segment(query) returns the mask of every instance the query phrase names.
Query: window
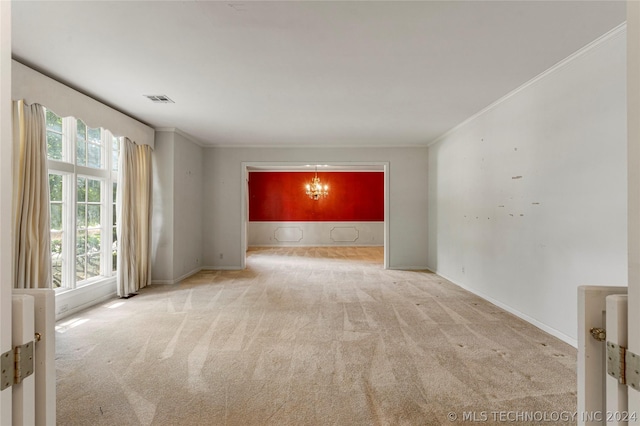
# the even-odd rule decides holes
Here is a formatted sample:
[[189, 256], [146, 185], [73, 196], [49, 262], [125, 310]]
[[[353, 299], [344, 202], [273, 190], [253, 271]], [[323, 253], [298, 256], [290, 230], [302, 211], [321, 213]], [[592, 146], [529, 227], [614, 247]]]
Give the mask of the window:
[[63, 218], [64, 216], [63, 209], [62, 188], [63, 176], [56, 173], [49, 173], [50, 197], [51, 236], [51, 247], [53, 278], [53, 287], [57, 288], [62, 286], [62, 278], [63, 260], [62, 256], [63, 232]]
[[82, 120], [71, 117], [60, 117], [50, 110], [46, 110], [51, 220], [51, 249], [54, 288], [71, 289], [97, 282], [102, 279], [114, 276], [117, 264], [115, 199], [117, 188], [117, 172], [120, 141], [106, 129], [89, 127]]
[[117, 184], [115, 181], [113, 184], [113, 190], [112, 213], [112, 272], [115, 272], [117, 269], [117, 240], [116, 205]]

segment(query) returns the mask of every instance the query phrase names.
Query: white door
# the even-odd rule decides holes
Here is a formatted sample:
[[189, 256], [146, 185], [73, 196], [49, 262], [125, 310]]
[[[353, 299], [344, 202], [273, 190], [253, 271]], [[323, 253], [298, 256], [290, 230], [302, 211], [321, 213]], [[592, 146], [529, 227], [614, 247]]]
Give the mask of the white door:
[[[627, 95], [628, 109], [627, 113], [628, 123], [628, 223], [629, 269], [628, 298], [628, 340], [629, 350], [636, 354], [640, 354], [640, 195], [640, 3], [636, 0], [629, 0], [627, 4]], [[640, 392], [628, 387], [629, 412], [640, 416]]]
[[[0, 1], [0, 354], [11, 350], [11, 291], [12, 286], [11, 279], [11, 208], [12, 175], [11, 170], [12, 157], [11, 146], [11, 107], [11, 1]], [[11, 425], [12, 388], [0, 392], [0, 425]]]

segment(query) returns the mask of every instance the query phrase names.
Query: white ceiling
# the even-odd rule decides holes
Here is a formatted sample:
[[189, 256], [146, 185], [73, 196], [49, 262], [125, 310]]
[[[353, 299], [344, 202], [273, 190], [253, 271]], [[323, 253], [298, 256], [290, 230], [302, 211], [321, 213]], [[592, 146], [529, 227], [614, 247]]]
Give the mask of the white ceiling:
[[[625, 21], [625, 1], [451, 1], [377, 2], [161, 1], [59, 2], [13, 1], [12, 37], [14, 58], [156, 128], [178, 128], [204, 146], [407, 146], [424, 145], [616, 26]], [[175, 104], [154, 104], [142, 95], [168, 95]]]

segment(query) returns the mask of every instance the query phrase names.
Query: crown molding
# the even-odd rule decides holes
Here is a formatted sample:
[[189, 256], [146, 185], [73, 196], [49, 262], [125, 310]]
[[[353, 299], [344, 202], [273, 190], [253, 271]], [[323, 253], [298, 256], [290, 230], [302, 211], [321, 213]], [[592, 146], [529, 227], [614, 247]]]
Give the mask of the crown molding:
[[153, 129], [157, 132], [170, 132], [178, 134], [186, 139], [202, 148], [207, 148], [210, 146], [205, 145], [194, 137], [178, 128], [172, 127], [162, 127]]
[[513, 90], [457, 125], [432, 141], [426, 144], [427, 147], [431, 146], [442, 141], [468, 124], [489, 111], [548, 76], [562, 69], [570, 63], [611, 40], [626, 35], [626, 22], [624, 22], [559, 62], [517, 88]]

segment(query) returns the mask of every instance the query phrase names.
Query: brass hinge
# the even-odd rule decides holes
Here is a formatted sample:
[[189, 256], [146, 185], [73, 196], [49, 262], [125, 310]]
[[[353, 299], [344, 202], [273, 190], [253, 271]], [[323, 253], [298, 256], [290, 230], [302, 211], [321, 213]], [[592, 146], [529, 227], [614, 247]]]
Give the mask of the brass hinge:
[[14, 384], [19, 384], [27, 377], [33, 374], [34, 370], [34, 342], [32, 341], [16, 347], [12, 350], [4, 353], [0, 356], [0, 391], [12, 386]]
[[607, 373], [618, 380], [619, 384], [625, 384], [634, 389], [640, 391], [640, 356], [630, 351], [624, 347], [607, 341]]

